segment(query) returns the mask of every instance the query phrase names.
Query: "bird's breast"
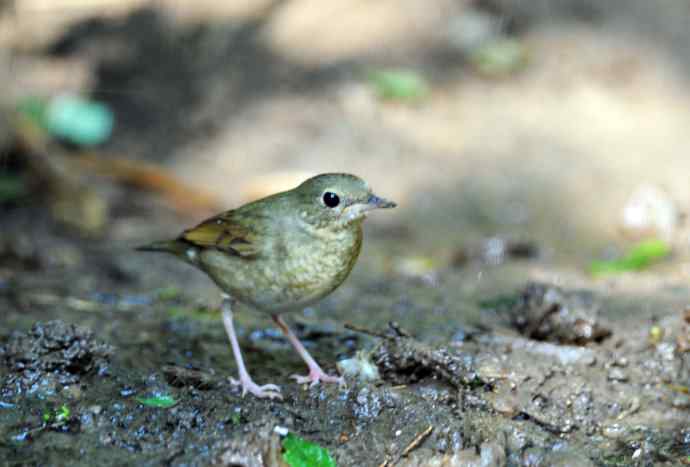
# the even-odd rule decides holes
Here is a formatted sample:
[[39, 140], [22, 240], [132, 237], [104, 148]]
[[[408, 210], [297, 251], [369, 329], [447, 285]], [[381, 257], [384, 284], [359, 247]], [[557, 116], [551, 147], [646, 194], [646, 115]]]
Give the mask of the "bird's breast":
[[285, 255], [282, 264], [277, 264], [276, 269], [281, 271], [281, 276], [279, 280], [283, 286], [285, 295], [289, 297], [288, 301], [300, 302], [300, 306], [305, 306], [327, 295], [340, 285], [347, 277], [354, 266], [361, 249], [362, 239], [362, 228], [358, 225], [351, 228], [318, 236], [309, 241], [300, 241], [296, 238], [294, 242], [288, 241], [284, 246]]
[[362, 225], [356, 224], [335, 232], [315, 232], [304, 229], [296, 233], [293, 228], [289, 235], [276, 236], [273, 240], [265, 245], [265, 250], [256, 258], [242, 258], [211, 250], [204, 252], [202, 256], [203, 268], [222, 290], [235, 298], [261, 311], [276, 313], [300, 309], [310, 305], [332, 292], [346, 279], [353, 267], [360, 252], [362, 241]]

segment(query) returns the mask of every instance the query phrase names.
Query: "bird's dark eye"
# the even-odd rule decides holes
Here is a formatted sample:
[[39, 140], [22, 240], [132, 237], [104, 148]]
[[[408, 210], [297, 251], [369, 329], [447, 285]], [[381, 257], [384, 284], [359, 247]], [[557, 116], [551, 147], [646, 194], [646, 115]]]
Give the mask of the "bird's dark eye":
[[334, 208], [339, 205], [340, 201], [340, 199], [337, 194], [336, 194], [332, 192], [328, 191], [323, 194], [323, 201], [326, 206], [330, 208]]

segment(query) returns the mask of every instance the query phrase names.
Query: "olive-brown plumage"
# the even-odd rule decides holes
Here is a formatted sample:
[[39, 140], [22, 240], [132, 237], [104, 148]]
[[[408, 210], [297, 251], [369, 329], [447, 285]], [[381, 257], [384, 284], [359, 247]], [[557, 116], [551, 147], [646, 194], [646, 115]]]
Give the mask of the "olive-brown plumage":
[[141, 250], [169, 252], [204, 271], [227, 296], [223, 304], [223, 320], [232, 344], [240, 375], [239, 385], [259, 397], [280, 397], [279, 388], [274, 385], [257, 386], [251, 379], [244, 366], [232, 323], [232, 301], [236, 300], [270, 314], [311, 369], [308, 377], [296, 377], [300, 382], [340, 382], [339, 378], [326, 375], [280, 318], [281, 313], [301, 309], [321, 299], [337, 288], [349, 275], [360, 252], [362, 241], [362, 223], [368, 210], [394, 207], [395, 204], [374, 195], [364, 181], [354, 175], [344, 174], [323, 174], [307, 180], [294, 189], [267, 197], [215, 216], [184, 232], [176, 240], [159, 242], [140, 248]]

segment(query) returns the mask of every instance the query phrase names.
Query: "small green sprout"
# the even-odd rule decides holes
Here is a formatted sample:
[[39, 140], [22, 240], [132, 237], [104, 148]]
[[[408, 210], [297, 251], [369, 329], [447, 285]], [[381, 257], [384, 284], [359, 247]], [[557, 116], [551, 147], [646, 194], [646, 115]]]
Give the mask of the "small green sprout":
[[423, 76], [415, 71], [399, 69], [400, 70], [380, 70], [371, 73], [369, 77], [370, 82], [378, 96], [384, 99], [403, 101], [417, 101], [427, 96], [429, 92], [429, 84]]
[[230, 421], [232, 425], [240, 425], [241, 421], [241, 414], [236, 412], [237, 413], [233, 413], [230, 417]]
[[71, 416], [71, 411], [67, 405], [63, 404], [57, 409], [53, 410], [49, 410], [44, 411], [42, 415], [42, 419], [45, 424], [51, 424], [53, 423], [60, 424], [68, 422]]
[[153, 395], [155, 396], [145, 398], [141, 397], [137, 397], [136, 400], [140, 403], [145, 406], [157, 408], [168, 408], [172, 407], [177, 404], [178, 401], [171, 396], [165, 394]]
[[56, 412], [55, 420], [59, 423], [62, 422], [69, 420], [71, 413], [70, 409], [65, 405], [63, 404]]
[[671, 247], [666, 241], [655, 239], [640, 242], [632, 248], [628, 254], [618, 260], [606, 261], [593, 261], [590, 266], [591, 275], [598, 276], [621, 273], [631, 271], [638, 271], [644, 269], [666, 257], [671, 253]]

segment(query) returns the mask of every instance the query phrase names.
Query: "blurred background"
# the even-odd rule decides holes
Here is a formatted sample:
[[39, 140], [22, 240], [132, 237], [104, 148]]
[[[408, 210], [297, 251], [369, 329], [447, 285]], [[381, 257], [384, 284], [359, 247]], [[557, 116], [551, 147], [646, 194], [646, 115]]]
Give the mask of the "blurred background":
[[298, 183], [307, 175], [328, 171], [353, 171], [402, 205], [391, 222], [403, 223], [423, 249], [498, 233], [528, 234], [563, 254], [596, 254], [628, 227], [664, 228], [667, 235], [678, 225], [655, 225], [655, 219], [624, 219], [625, 204], [640, 189], [650, 203], [666, 201], [681, 212], [690, 197], [685, 177], [687, 134], [690, 124], [688, 94], [690, 6], [675, 2], [660, 8], [643, 1], [434, 1], [334, 1], [325, 6], [312, 1], [210, 1], [6, 0], [1, 3], [0, 68], [4, 85], [0, 100], [4, 115], [0, 128], [3, 219], [11, 219], [16, 210], [43, 208], [78, 233], [126, 241], [173, 211], [184, 217], [182, 226], [207, 214]]
[[661, 8], [644, 1], [523, 1], [519, 0], [377, 1], [282, 1], [6, 0], [0, 3], [0, 71], [4, 85], [0, 98], [0, 189], [3, 230], [18, 222], [29, 238], [37, 220], [71, 238], [107, 239], [108, 244], [135, 243], [153, 235], [170, 234], [214, 212], [296, 184], [309, 175], [330, 170], [361, 174], [378, 192], [397, 200], [401, 207], [391, 216], [378, 216], [371, 221], [405, 236], [404, 250], [446, 259], [457, 247], [498, 234], [530, 239], [556, 259], [582, 267], [594, 256], [608, 255], [624, 240], [656, 234], [677, 241], [690, 191], [685, 175], [688, 162], [690, 39], [690, 6], [673, 2]]
[[[398, 0], [274, 1], [6, 0], [0, 2], [0, 204], [0, 282], [7, 290], [42, 280], [96, 307], [110, 296], [136, 296], [147, 290], [183, 281], [190, 294], [209, 304], [217, 300], [217, 292], [207, 279], [170, 259], [133, 253], [132, 246], [171, 236], [215, 213], [297, 184], [310, 175], [331, 171], [348, 171], [364, 177], [378, 193], [399, 202], [399, 209], [371, 217], [359, 277], [416, 277], [433, 282], [441, 271], [459, 271], [458, 281], [476, 296], [536, 278], [611, 291], [612, 282], [592, 280], [601, 268], [636, 271], [673, 251], [673, 258], [644, 275], [628, 275], [614, 283], [616, 290], [635, 293], [685, 282], [690, 272], [686, 211], [690, 198], [688, 143], [690, 115], [690, 6], [676, 2], [659, 7], [644, 1]], [[625, 256], [640, 240], [656, 242], [639, 264]], [[516, 269], [486, 269], [512, 259], [529, 259]]]

